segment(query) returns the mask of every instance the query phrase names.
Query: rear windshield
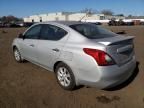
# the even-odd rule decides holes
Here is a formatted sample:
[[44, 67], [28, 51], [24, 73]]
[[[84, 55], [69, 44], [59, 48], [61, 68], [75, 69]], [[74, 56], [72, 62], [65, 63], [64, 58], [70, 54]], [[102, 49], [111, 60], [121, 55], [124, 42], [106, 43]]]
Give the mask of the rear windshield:
[[116, 34], [101, 27], [94, 24], [88, 24], [90, 23], [86, 24], [78, 24], [70, 25], [70, 27], [78, 32], [84, 36], [90, 39], [97, 39], [111, 37], [116, 36]]

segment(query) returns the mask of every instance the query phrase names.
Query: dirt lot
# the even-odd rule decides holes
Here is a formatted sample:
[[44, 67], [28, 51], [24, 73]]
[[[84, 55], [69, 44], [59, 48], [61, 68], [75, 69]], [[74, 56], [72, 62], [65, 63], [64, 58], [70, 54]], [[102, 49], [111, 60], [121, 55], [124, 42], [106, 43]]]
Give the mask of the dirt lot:
[[25, 28], [0, 29], [0, 108], [144, 108], [144, 45], [144, 26], [132, 26], [130, 27], [105, 27], [115, 31], [126, 30], [127, 34], [136, 36], [135, 41], [135, 49], [137, 60], [139, 63], [139, 69], [135, 70], [135, 74], [131, 81], [128, 83], [123, 84], [123, 85], [111, 90], [99, 90], [95, 88], [86, 87], [82, 87], [72, 92], [61, 89], [57, 83], [55, 77], [53, 73], [43, 69], [39, 67], [28, 62], [20, 64], [14, 61], [11, 51], [11, 45], [12, 41], [16, 35], [24, 31]]

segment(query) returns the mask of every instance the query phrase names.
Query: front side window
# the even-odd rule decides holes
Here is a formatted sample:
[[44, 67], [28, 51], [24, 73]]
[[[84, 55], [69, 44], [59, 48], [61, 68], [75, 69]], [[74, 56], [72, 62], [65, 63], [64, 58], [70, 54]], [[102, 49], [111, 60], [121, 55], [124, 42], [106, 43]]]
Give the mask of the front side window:
[[64, 37], [67, 33], [66, 31], [59, 27], [52, 25], [44, 24], [43, 23], [42, 28], [40, 36], [40, 39], [47, 40], [59, 40]]
[[41, 26], [42, 25], [37, 25], [33, 27], [28, 30], [25, 34], [25, 38], [28, 39], [38, 39], [40, 34]]
[[74, 25], [70, 25], [70, 27], [78, 32], [84, 36], [90, 39], [97, 39], [111, 37], [116, 35], [116, 34], [101, 27], [97, 26], [93, 24], [76, 24]]

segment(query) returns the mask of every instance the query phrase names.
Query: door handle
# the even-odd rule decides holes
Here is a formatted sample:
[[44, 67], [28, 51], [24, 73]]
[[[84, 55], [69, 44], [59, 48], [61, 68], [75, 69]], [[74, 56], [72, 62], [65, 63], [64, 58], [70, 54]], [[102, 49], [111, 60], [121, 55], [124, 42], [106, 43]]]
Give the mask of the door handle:
[[54, 50], [52, 51], [59, 52], [59, 49], [56, 48], [51, 50]]
[[34, 47], [34, 45], [32, 44], [28, 46]]

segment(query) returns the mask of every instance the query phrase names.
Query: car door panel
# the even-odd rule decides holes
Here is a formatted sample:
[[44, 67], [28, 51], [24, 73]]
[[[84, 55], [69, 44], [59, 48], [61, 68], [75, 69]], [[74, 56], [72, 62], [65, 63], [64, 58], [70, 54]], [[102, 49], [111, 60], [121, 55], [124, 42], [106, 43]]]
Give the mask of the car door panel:
[[[67, 36], [61, 37], [63, 39], [53, 39], [53, 36], [57, 36], [58, 35], [53, 35], [56, 34], [51, 32], [53, 31], [48, 32], [50, 33], [47, 32], [47, 35], [44, 33], [41, 34], [41, 38], [38, 43], [38, 60], [40, 64], [47, 68], [48, 68], [52, 69], [53, 67], [54, 62], [58, 59], [60, 55], [62, 50], [63, 50], [63, 47], [67, 39]], [[48, 38], [47, 38], [43, 36], [42, 35], [42, 34], [48, 36], [50, 37]], [[44, 32], [47, 30], [45, 29], [46, 30], [42, 31], [40, 32]], [[66, 32], [65, 36], [67, 34]], [[58, 34], [59, 38], [60, 36]], [[48, 24], [47, 26], [49, 26]]]
[[21, 52], [24, 58], [28, 59], [28, 60], [36, 62], [37, 60], [37, 46], [38, 40], [32, 39], [24, 39], [23, 41], [22, 39], [21, 46], [21, 50], [22, 48]]
[[[62, 49], [62, 45], [59, 45], [59, 46], [54, 42], [53, 42], [46, 40], [39, 40], [38, 45], [38, 50], [39, 48], [38, 53], [38, 59], [40, 64], [47, 68], [51, 68], [55, 58], [56, 59], [59, 57], [61, 49]], [[55, 51], [52, 49], [56, 49], [56, 48], [60, 50], [59, 51]]]
[[39, 25], [35, 25], [33, 26], [24, 33], [24, 38], [20, 40], [22, 41], [20, 43], [21, 53], [24, 58], [33, 62], [37, 62], [37, 47], [39, 35], [40, 35], [41, 25], [37, 24]]

